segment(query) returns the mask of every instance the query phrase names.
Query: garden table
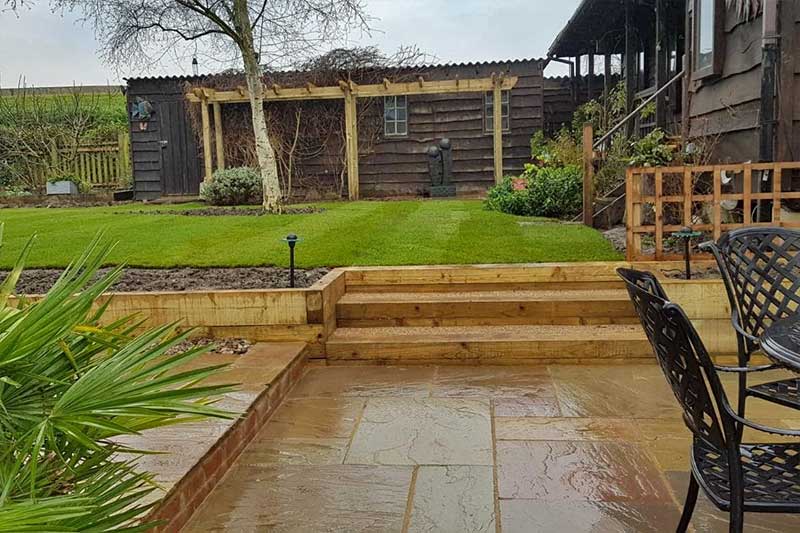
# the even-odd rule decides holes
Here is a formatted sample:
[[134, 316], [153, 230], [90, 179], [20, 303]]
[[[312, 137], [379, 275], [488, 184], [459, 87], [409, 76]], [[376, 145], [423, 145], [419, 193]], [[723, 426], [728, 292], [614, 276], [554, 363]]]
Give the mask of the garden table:
[[776, 321], [767, 328], [761, 338], [760, 345], [763, 351], [770, 359], [779, 364], [800, 373], [800, 312]]

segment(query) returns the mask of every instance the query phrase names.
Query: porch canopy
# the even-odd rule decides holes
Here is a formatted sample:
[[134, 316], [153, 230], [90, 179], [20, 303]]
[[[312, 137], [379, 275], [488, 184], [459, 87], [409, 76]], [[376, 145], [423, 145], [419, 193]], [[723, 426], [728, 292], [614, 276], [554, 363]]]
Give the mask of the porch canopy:
[[550, 46], [547, 56], [554, 57], [575, 57], [592, 53], [610, 54], [625, 53], [625, 0], [582, 0], [575, 12]]

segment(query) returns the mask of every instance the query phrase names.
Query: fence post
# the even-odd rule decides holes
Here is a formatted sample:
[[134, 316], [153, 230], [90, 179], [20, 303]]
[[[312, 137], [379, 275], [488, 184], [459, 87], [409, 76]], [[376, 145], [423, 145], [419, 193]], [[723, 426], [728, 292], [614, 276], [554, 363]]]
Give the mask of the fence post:
[[593, 128], [591, 123], [585, 123], [583, 127], [583, 223], [588, 226], [593, 227], [593, 190], [594, 168], [593, 137]]
[[131, 169], [129, 143], [129, 138], [127, 130], [118, 132], [118, 175], [117, 180], [121, 181], [128, 176]]

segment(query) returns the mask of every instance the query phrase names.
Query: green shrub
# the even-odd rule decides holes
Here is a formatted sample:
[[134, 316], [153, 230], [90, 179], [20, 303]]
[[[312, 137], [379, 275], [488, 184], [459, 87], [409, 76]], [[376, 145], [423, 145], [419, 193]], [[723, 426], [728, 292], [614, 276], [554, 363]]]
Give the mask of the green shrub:
[[262, 180], [258, 170], [247, 167], [237, 167], [216, 171], [213, 176], [213, 180], [209, 183], [201, 186], [201, 198], [213, 205], [239, 205], [259, 203], [262, 196]]
[[525, 216], [536, 216], [558, 218], [567, 218], [578, 214], [582, 206], [582, 172], [577, 165], [569, 165], [562, 167], [537, 167], [533, 165], [526, 165], [526, 169], [521, 177], [525, 183], [525, 188], [521, 190], [514, 190], [514, 178], [508, 177], [489, 190], [486, 202], [487, 208], [510, 214]]

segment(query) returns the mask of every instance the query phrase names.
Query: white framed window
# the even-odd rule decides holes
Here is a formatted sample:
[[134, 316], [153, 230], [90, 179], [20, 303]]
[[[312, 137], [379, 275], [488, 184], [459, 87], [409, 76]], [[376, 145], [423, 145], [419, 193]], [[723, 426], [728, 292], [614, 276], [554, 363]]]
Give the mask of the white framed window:
[[694, 44], [694, 53], [693, 76], [698, 79], [709, 76], [719, 76], [722, 72], [723, 53], [722, 48], [724, 36], [723, 27], [724, 5], [721, 0], [694, 0], [693, 9]]
[[[494, 131], [494, 126], [493, 122], [494, 118], [494, 111], [493, 92], [485, 92], [484, 119], [484, 125], [486, 133]], [[501, 115], [502, 131], [510, 131], [510, 90], [503, 90], [501, 93]]]
[[408, 123], [407, 100], [407, 96], [384, 96], [384, 132], [385, 136], [405, 136], [408, 132]]

